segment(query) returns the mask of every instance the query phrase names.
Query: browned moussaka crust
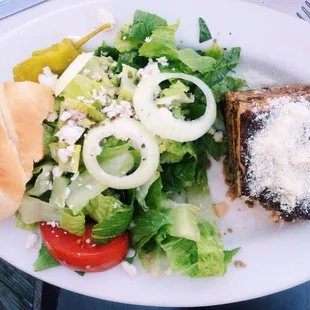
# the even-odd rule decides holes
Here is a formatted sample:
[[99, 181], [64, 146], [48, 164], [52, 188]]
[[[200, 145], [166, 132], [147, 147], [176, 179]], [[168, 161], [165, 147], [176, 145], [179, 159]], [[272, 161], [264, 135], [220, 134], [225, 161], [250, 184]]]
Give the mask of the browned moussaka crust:
[[[233, 199], [240, 197], [246, 200], [253, 200], [249, 193], [249, 190], [244, 177], [246, 172], [247, 166], [245, 159], [247, 155], [247, 139], [256, 131], [260, 130], [262, 125], [255, 120], [254, 113], [254, 109], [256, 114], [265, 111], [268, 107], [270, 99], [279, 98], [284, 96], [293, 98], [293, 100], [301, 96], [310, 101], [310, 85], [286, 85], [284, 86], [270, 86], [259, 89], [245, 91], [231, 92], [226, 93], [225, 98], [226, 103], [225, 110], [225, 115], [228, 140], [228, 154], [224, 162], [224, 170], [225, 180], [229, 187], [228, 195]], [[290, 221], [300, 219], [310, 219], [310, 213], [303, 213], [302, 208], [296, 207], [294, 211], [288, 214], [284, 212], [280, 209], [280, 205], [269, 200], [262, 194], [256, 198], [266, 209], [274, 211], [272, 216], [273, 220], [281, 220]]]

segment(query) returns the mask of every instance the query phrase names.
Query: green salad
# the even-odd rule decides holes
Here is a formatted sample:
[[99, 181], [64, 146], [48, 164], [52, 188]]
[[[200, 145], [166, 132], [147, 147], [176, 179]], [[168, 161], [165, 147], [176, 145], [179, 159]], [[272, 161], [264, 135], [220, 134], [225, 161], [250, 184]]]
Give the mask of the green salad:
[[[120, 263], [134, 275], [136, 259], [153, 276], [173, 272], [194, 278], [224, 275], [228, 265], [239, 249], [224, 250], [209, 194], [207, 171], [211, 156], [217, 160], [226, 154], [227, 146], [221, 101], [225, 92], [238, 90], [246, 85], [244, 80], [229, 75], [239, 63], [240, 47], [234, 47], [228, 50], [218, 47], [202, 17], [197, 20], [201, 32], [197, 36], [197, 42], [211, 42], [206, 50], [196, 50], [192, 48], [179, 48], [175, 37], [180, 21], [169, 26], [165, 19], [151, 13], [136, 10], [132, 23], [125, 24], [120, 28], [113, 46], [104, 42], [93, 53], [81, 53], [61, 75], [46, 66], [38, 79], [41, 83], [52, 87], [55, 92], [55, 111], [44, 123], [44, 159], [35, 165], [32, 178], [27, 185], [27, 190], [17, 216], [17, 226], [26, 229], [36, 229], [39, 225], [43, 241], [39, 256], [34, 266], [36, 272], [62, 264], [78, 272], [104, 271]], [[133, 249], [132, 254], [127, 254], [129, 248]]]

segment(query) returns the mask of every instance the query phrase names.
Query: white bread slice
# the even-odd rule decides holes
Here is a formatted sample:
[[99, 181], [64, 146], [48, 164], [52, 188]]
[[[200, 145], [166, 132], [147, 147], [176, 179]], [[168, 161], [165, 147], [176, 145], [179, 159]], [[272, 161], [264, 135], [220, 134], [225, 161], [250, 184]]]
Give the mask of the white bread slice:
[[[26, 175], [22, 166], [19, 153], [9, 136], [3, 117], [2, 113], [0, 111], [0, 150], [1, 148], [0, 157], [0, 219], [5, 218], [14, 214], [19, 207], [25, 190], [25, 185], [27, 181]], [[0, 99], [1, 103], [4, 99], [4, 90], [2, 86], [0, 89]]]
[[4, 119], [13, 143], [18, 145], [22, 163], [28, 180], [32, 177], [33, 163], [42, 159], [44, 155], [43, 148], [43, 142], [44, 130], [42, 124], [43, 120], [47, 118], [48, 114], [54, 111], [54, 101], [52, 91], [48, 88], [40, 84], [32, 82], [8, 82], [4, 84], [5, 101], [0, 102], [0, 107], [3, 113]]

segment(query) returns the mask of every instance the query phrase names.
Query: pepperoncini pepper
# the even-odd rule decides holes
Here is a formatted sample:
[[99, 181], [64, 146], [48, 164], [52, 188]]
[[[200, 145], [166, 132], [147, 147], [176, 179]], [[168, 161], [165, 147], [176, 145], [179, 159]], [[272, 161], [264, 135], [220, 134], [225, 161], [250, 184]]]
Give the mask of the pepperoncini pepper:
[[93, 37], [103, 30], [108, 28], [112, 28], [110, 24], [104, 24], [93, 31], [81, 39], [74, 43], [71, 39], [66, 38], [60, 43], [55, 44], [48, 48], [39, 50], [32, 53], [32, 57], [16, 65], [13, 69], [14, 81], [29, 81], [38, 82], [38, 76], [42, 73], [42, 69], [47, 66], [50, 67], [51, 71], [56, 74], [61, 75], [82, 51], [80, 50], [83, 45]]

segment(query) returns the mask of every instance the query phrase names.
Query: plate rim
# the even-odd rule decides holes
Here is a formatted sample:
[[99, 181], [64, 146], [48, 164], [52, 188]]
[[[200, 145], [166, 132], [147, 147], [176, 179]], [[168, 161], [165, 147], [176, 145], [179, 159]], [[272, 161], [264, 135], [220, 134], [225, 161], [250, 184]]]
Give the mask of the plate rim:
[[[98, 3], [107, 3], [111, 0], [92, 0], [82, 3], [80, 3], [67, 6], [52, 11], [35, 18], [30, 21], [11, 30], [6, 34], [0, 38], [0, 44], [7, 38], [15, 35], [19, 32], [24, 28], [32, 24], [37, 23], [51, 16], [55, 16], [60, 12], [68, 11], [72, 8], [77, 8], [86, 7]], [[219, 302], [209, 303], [208, 306], [214, 305], [225, 304], [252, 299], [276, 293], [281, 291], [309, 281], [310, 277], [305, 275], [305, 279], [297, 281], [292, 281], [288, 284], [284, 285], [273, 290], [268, 290], [268, 293], [264, 292], [263, 293], [253, 294], [245, 298], [235, 298], [237, 299], [230, 298], [230, 300], [225, 302]], [[278, 15], [281, 15], [292, 20], [294, 19], [296, 23], [303, 23], [305, 22], [294, 17], [278, 11], [274, 9], [263, 6], [256, 3], [250, 3], [245, 1], [239, 0], [220, 0], [225, 4], [229, 5], [236, 2], [242, 3], [242, 5], [249, 6], [257, 6], [264, 10], [271, 11]], [[59, 284], [52, 280], [46, 280], [44, 277], [44, 273], [40, 274], [36, 274], [29, 272], [26, 268], [20, 267], [16, 267], [19, 269], [41, 280], [52, 284], [59, 287]], [[98, 298], [102, 299], [105, 297], [94, 294], [92, 295], [85, 293], [78, 289], [73, 289], [70, 287], [62, 285], [61, 287], [68, 290], [81, 294]], [[108, 301], [109, 300], [116, 302], [125, 302], [129, 304], [142, 305], [151, 305], [144, 303], [140, 303], [136, 301], [120, 300], [120, 298], [114, 298], [108, 297]], [[186, 304], [182, 303], [182, 305], [176, 304], [168, 303], [169, 306], [175, 306], [173, 305], [184, 307], [189, 306], [204, 306], [207, 304], [202, 302], [195, 303], [197, 304], [192, 303]], [[153, 306], [163, 306], [162, 302], [152, 303]], [[207, 0], [211, 2], [218, 3], [218, 0]], [[1, 252], [0, 257], [2, 257]]]

